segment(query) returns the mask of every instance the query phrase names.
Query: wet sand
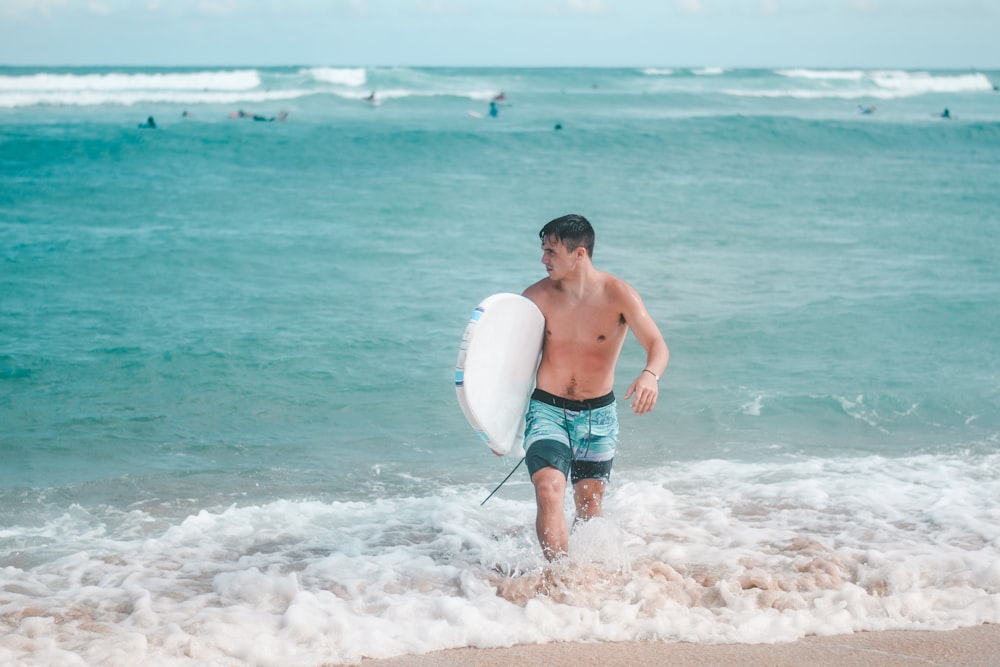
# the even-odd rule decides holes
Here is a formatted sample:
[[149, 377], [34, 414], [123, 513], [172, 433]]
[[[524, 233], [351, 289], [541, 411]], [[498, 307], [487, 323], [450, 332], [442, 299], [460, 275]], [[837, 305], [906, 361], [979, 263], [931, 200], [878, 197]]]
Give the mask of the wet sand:
[[956, 667], [995, 667], [1000, 664], [1000, 625], [987, 624], [951, 631], [902, 631], [868, 632], [822, 637], [808, 637], [795, 642], [775, 644], [725, 644], [715, 645], [655, 642], [591, 643], [556, 643], [492, 649], [461, 648], [422, 655], [403, 656], [389, 659], [361, 661], [362, 667], [509, 667], [525, 665], [546, 665], [550, 667], [582, 667], [591, 665], [605, 667], [697, 667], [738, 665], [742, 667], [917, 667], [925, 665]]

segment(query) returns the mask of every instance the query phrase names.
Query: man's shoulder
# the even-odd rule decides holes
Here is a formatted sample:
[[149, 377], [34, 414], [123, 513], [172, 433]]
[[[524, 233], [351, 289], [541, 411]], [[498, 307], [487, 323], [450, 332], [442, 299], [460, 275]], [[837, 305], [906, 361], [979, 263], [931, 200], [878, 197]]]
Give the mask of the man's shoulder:
[[625, 296], [634, 291], [631, 285], [623, 279], [613, 274], [606, 272], [601, 272], [601, 284], [605, 292], [613, 297], [620, 297]]
[[548, 276], [527, 287], [522, 293], [522, 295], [529, 298], [533, 298], [551, 292], [553, 289], [553, 282]]

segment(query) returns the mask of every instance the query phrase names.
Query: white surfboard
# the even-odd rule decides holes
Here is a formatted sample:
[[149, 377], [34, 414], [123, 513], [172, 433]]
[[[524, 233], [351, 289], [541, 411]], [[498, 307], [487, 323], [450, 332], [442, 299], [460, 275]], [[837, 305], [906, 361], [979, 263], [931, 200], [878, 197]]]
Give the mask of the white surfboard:
[[533, 387], [544, 334], [544, 317], [535, 304], [524, 296], [510, 293], [499, 293], [486, 298], [475, 309], [467, 325], [461, 342], [455, 374], [456, 393], [462, 410], [470, 424], [492, 451], [499, 455], [523, 456], [524, 416]]

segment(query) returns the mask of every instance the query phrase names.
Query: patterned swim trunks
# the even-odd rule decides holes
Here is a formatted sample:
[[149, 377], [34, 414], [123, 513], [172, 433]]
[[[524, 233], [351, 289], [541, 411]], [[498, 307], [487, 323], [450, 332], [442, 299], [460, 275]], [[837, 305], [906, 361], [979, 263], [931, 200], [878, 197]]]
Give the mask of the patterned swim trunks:
[[613, 392], [601, 397], [582, 401], [567, 399], [536, 389], [532, 394], [526, 418], [525, 438], [526, 460], [530, 476], [543, 467], [556, 467], [574, 484], [583, 479], [600, 479], [607, 482], [610, 476], [619, 431], [615, 398]]

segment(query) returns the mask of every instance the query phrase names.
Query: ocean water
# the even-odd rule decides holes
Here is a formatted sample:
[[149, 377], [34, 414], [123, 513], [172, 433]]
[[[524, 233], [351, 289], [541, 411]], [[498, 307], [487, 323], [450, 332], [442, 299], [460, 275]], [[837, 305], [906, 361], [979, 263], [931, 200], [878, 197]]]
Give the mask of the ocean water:
[[[1000, 92], [1000, 72], [834, 70], [262, 68], [0, 70], [0, 665], [320, 665], [459, 647], [561, 641], [782, 642], [808, 635], [887, 629], [947, 629], [1000, 620]], [[517, 462], [492, 456], [464, 421], [452, 387], [459, 342], [471, 310], [485, 295], [521, 289], [543, 276], [537, 230], [568, 211], [585, 214], [597, 228], [596, 265], [633, 283], [665, 334], [672, 356], [655, 413], [638, 418], [621, 408], [621, 441], [604, 516], [573, 532], [570, 562], [547, 570], [534, 537], [532, 489], [523, 468], [484, 506], [479, 504]], [[644, 364], [642, 349], [630, 339], [618, 366], [619, 395]], [[496, 119], [485, 115], [490, 98], [506, 95]], [[138, 128], [151, 115], [158, 129]]]

